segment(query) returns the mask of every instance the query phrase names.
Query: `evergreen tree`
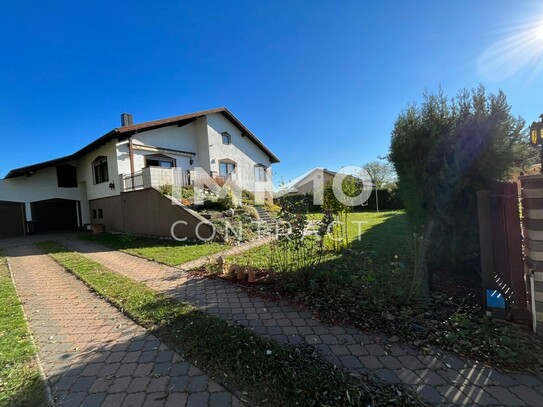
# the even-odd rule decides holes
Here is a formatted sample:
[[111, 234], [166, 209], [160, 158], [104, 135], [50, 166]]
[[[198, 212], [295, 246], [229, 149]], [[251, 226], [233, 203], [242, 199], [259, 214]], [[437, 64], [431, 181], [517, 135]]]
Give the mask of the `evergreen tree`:
[[534, 154], [525, 135], [525, 120], [511, 116], [511, 109], [503, 92], [487, 95], [484, 86], [473, 90], [462, 90], [455, 98], [449, 99], [441, 91], [436, 94], [424, 93], [424, 100], [421, 106], [410, 105], [399, 115], [393, 130], [389, 158], [397, 172], [399, 193], [409, 218], [416, 231], [424, 236], [428, 245], [425, 256], [433, 269], [461, 270], [472, 264], [477, 266], [478, 242], [476, 191], [485, 189], [487, 179], [507, 179], [512, 170], [521, 166], [524, 160]]

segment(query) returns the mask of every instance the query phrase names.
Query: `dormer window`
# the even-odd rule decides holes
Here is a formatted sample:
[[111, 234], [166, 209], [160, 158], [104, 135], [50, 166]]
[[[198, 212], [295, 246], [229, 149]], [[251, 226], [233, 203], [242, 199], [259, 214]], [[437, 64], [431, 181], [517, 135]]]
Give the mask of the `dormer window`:
[[97, 184], [105, 182], [109, 180], [107, 160], [107, 157], [103, 156], [98, 156], [92, 163], [93, 174], [94, 184]]
[[231, 143], [231, 135], [228, 133], [227, 132], [223, 132], [222, 135], [222, 144], [225, 145], [230, 145]]

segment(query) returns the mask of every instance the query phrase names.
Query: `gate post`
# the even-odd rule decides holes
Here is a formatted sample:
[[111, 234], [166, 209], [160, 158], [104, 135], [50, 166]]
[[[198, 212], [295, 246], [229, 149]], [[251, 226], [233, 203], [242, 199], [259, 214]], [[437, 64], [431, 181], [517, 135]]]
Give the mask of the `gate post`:
[[490, 192], [487, 190], [477, 191], [478, 216], [479, 228], [479, 235], [481, 266], [482, 287], [483, 295], [483, 303], [486, 304], [486, 289], [495, 289], [496, 287], [494, 275], [495, 271], [494, 263], [492, 237], [492, 228], [490, 208]]
[[523, 234], [524, 260], [526, 268], [529, 272], [529, 276], [531, 285], [531, 300], [534, 328], [540, 336], [543, 336], [543, 175], [520, 176], [522, 192], [522, 220]]

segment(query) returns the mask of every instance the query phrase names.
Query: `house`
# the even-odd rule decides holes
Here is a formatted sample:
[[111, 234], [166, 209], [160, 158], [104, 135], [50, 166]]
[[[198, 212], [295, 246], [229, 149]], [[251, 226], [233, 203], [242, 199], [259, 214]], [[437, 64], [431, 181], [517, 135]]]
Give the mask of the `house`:
[[279, 162], [278, 158], [226, 108], [218, 108], [154, 121], [134, 124], [132, 115], [126, 114], [121, 115], [121, 126], [110, 131], [71, 155], [45, 162], [11, 170], [0, 183], [0, 236], [22, 235], [36, 231], [40, 232], [71, 229], [94, 224], [104, 224], [107, 230], [170, 236], [171, 225], [180, 220], [184, 229], [175, 234], [195, 237], [194, 229], [203, 219], [196, 212], [161, 194], [157, 189], [162, 185], [174, 182], [184, 185], [194, 185], [195, 169], [201, 169], [214, 178], [236, 178], [242, 188], [262, 194], [269, 200], [268, 191], [272, 191], [272, 164]]
[[279, 188], [276, 194], [281, 196], [288, 195], [304, 195], [313, 192], [315, 188], [322, 188], [324, 184], [333, 179], [337, 173], [322, 167], [316, 167], [311, 170], [297, 177]]

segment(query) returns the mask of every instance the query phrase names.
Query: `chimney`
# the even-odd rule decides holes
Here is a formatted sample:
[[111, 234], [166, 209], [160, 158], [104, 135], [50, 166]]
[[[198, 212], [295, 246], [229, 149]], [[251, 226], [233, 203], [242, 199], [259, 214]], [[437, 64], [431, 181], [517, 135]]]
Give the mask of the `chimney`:
[[133, 125], [133, 116], [132, 114], [124, 113], [122, 114], [121, 115], [121, 126], [123, 127]]

